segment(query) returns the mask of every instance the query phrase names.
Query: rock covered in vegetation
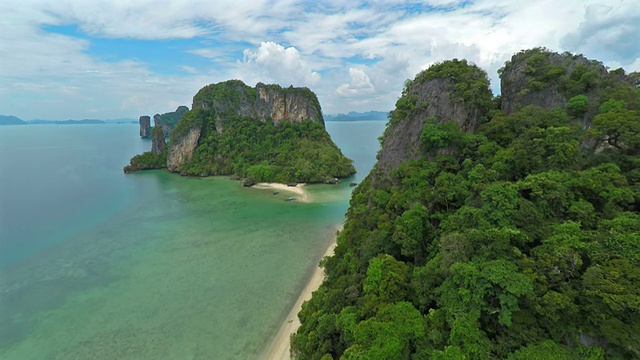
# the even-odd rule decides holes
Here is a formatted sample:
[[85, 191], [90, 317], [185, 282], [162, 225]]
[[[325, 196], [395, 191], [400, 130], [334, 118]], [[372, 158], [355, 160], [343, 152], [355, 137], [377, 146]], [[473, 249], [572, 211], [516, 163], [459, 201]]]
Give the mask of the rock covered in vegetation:
[[234, 175], [253, 181], [272, 181], [286, 183], [291, 181], [310, 182], [323, 182], [339, 177], [345, 177], [355, 172], [352, 162], [344, 156], [331, 140], [325, 129], [319, 102], [315, 94], [306, 88], [283, 88], [277, 85], [258, 84], [254, 89], [237, 80], [232, 80], [206, 86], [194, 96], [192, 110], [185, 113], [171, 133], [166, 165], [169, 170], [186, 175], [206, 176], [211, 175]]
[[154, 122], [154, 126], [157, 125], [161, 125], [165, 136], [169, 136], [170, 131], [176, 126], [180, 119], [189, 109], [188, 107], [184, 106], [179, 106], [174, 112], [170, 112], [162, 114], [155, 114], [153, 117]]
[[501, 70], [501, 109], [509, 115], [528, 105], [535, 105], [550, 109], [559, 108], [565, 108], [570, 100], [575, 98], [573, 103], [575, 111], [571, 114], [579, 119], [586, 129], [590, 126], [594, 117], [598, 114], [599, 106], [609, 99], [601, 96], [601, 92], [610, 93], [618, 91], [625, 92], [630, 96], [622, 95], [635, 103], [632, 85], [634, 80], [621, 69], [610, 71], [600, 62], [595, 60], [590, 60], [581, 55], [575, 55], [568, 53], [559, 54], [542, 48], [536, 48], [530, 50], [522, 51], [512, 57]]
[[[478, 109], [479, 113], [465, 118], [438, 118], [439, 109], [419, 109], [419, 96], [410, 97], [420, 75], [405, 88], [382, 140], [382, 153], [372, 173], [354, 189], [343, 231], [339, 234], [334, 256], [324, 261], [326, 280], [299, 312], [301, 326], [290, 342], [295, 359], [628, 359], [640, 357], [640, 148], [640, 90], [621, 69], [599, 74], [598, 82], [592, 83], [589, 75], [561, 85], [574, 90], [564, 95], [557, 78], [534, 85], [540, 96], [509, 95], [503, 112], [497, 98], [487, 107], [487, 83], [468, 76], [469, 84], [456, 83], [454, 89], [473, 89], [465, 109]], [[436, 74], [475, 73], [474, 68], [455, 60], [435, 65], [422, 74], [432, 74], [433, 86], [444, 90], [446, 99], [452, 92]], [[532, 68], [507, 65], [509, 78], [530, 81], [517, 72], [554, 73], [542, 62]], [[388, 146], [391, 138], [411, 140], [409, 151]], [[522, 87], [520, 80], [503, 82], [503, 94], [519, 94], [508, 86]], [[451, 101], [441, 101], [444, 113], [451, 114]], [[587, 130], [584, 125], [592, 106], [596, 109]], [[586, 147], [588, 141], [609, 146]], [[548, 53], [537, 48], [523, 53]], [[570, 55], [549, 54], [550, 60]], [[380, 163], [384, 161], [386, 172], [381, 176]], [[424, 110], [417, 123], [414, 114]]]
[[217, 127], [221, 130], [221, 119], [233, 115], [244, 116], [258, 119], [262, 121], [272, 121], [277, 124], [283, 121], [296, 122], [307, 120], [324, 124], [320, 106], [315, 94], [307, 88], [283, 88], [277, 85], [266, 85], [260, 82], [253, 89], [237, 79], [209, 85], [201, 89], [195, 96], [193, 100], [193, 109], [200, 108], [207, 110], [214, 110]]
[[148, 138], [151, 136], [151, 132], [150, 117], [148, 116], [140, 116], [139, 121], [140, 128], [139, 133], [141, 138]]
[[399, 166], [403, 161], [420, 157], [422, 153], [420, 147], [420, 138], [425, 122], [431, 119], [438, 123], [449, 121], [459, 124], [462, 129], [468, 132], [474, 132], [486, 119], [486, 114], [491, 105], [492, 97], [486, 72], [473, 65], [468, 64], [465, 60], [448, 62], [434, 66], [418, 74], [413, 81], [407, 82], [401, 97], [396, 104], [396, 109], [390, 113], [390, 121], [385, 132], [376, 170], [387, 174]]

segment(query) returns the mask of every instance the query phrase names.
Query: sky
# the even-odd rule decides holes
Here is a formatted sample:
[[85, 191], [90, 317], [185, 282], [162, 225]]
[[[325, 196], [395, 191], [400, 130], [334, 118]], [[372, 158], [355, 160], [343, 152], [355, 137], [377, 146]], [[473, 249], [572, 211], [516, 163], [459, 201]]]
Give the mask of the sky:
[[252, 86], [259, 82], [308, 87], [317, 94], [324, 113], [345, 113], [351, 111], [390, 111], [401, 93], [405, 81], [432, 64], [452, 58], [466, 59], [488, 71], [494, 93], [500, 93], [496, 71], [515, 53], [524, 49], [542, 46], [555, 51], [578, 53], [599, 60], [612, 69], [623, 67], [627, 72], [640, 71], [640, 0], [438, 0], [416, 1], [383, 0], [375, 1], [345, 0], [312, 1], [305, 0], [1, 0], [0, 9], [0, 114], [17, 116], [23, 119], [106, 119], [129, 118], [173, 111], [180, 105], [191, 106], [193, 96], [204, 85], [237, 78]]

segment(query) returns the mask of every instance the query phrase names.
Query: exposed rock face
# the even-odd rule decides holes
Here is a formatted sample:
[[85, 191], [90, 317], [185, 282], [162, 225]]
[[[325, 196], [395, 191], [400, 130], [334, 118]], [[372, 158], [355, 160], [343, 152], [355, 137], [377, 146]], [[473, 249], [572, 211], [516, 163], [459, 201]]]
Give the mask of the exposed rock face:
[[161, 154], [164, 150], [166, 146], [165, 135], [163, 131], [162, 126], [158, 125], [154, 125], [152, 132], [152, 153], [157, 155]]
[[154, 122], [154, 126], [161, 126], [162, 124], [162, 116], [159, 114], [155, 114], [153, 117]]
[[[220, 119], [232, 115], [249, 116], [266, 122], [268, 118], [275, 123], [279, 123], [283, 121], [300, 122], [305, 119], [324, 124], [321, 109], [316, 95], [307, 88], [283, 88], [277, 85], [266, 85], [259, 82], [254, 89], [238, 80], [231, 80], [225, 82], [209, 85], [200, 90], [193, 100], [193, 109], [201, 108], [215, 111], [217, 131], [222, 131]], [[222, 92], [226, 95], [221, 96]]]
[[139, 133], [141, 138], [149, 138], [151, 135], [150, 117], [148, 116], [140, 116], [139, 121], [140, 127], [140, 131]]
[[[501, 109], [509, 115], [514, 113], [523, 106], [534, 105], [550, 109], [564, 108], [568, 100], [577, 93], [584, 94], [588, 97], [591, 104], [596, 104], [599, 91], [599, 80], [607, 75], [607, 71], [602, 63], [588, 59], [581, 55], [573, 55], [568, 53], [560, 54], [541, 49], [532, 49], [515, 54], [505, 65], [501, 78]], [[588, 127], [597, 112], [597, 106], [591, 106], [582, 119], [583, 126]]]
[[174, 172], [178, 171], [178, 167], [185, 161], [191, 158], [198, 143], [201, 133], [201, 128], [197, 126], [192, 126], [186, 134], [180, 137], [171, 139], [167, 160], [167, 167], [170, 171]]
[[[477, 103], [467, 103], [455, 92], [456, 80], [450, 77], [442, 78], [435, 78], [424, 81], [419, 80], [420, 74], [409, 84], [398, 103], [404, 99], [411, 103], [412, 108], [409, 113], [394, 121], [394, 117], [398, 118], [397, 108], [392, 116], [392, 120], [386, 133], [375, 171], [387, 175], [404, 161], [421, 157], [420, 150], [420, 136], [426, 121], [434, 117], [437, 123], [452, 121], [458, 123], [462, 129], [468, 132], [473, 132], [485, 119], [487, 109]], [[492, 94], [488, 88], [483, 89], [485, 98], [490, 99]], [[487, 77], [485, 72], [476, 68], [479, 76]]]
[[[319, 105], [309, 100], [310, 92], [307, 88], [294, 88], [282, 89], [278, 87], [259, 84], [256, 87], [256, 115], [261, 119], [265, 120], [270, 117], [276, 124], [286, 120], [293, 122], [299, 122], [306, 119], [316, 122], [324, 123]], [[317, 103], [317, 98], [314, 97]]]

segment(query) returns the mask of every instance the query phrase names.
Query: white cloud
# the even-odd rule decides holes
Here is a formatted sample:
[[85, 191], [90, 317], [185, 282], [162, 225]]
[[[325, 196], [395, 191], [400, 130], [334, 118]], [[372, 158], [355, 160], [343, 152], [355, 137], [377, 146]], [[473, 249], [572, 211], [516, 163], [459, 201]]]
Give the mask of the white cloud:
[[302, 59], [298, 50], [294, 47], [285, 48], [284, 46], [271, 42], [263, 42], [256, 50], [246, 49], [244, 52], [244, 59], [239, 64], [240, 77], [251, 84], [258, 82], [273, 82], [285, 86], [293, 85], [296, 86], [311, 86], [317, 83], [321, 77], [317, 72], [313, 71], [307, 63]]
[[347, 96], [356, 96], [360, 97], [364, 95], [368, 95], [376, 91], [370, 80], [368, 76], [363, 70], [355, 68], [349, 68], [350, 83], [341, 85], [336, 89], [336, 93], [340, 95]]
[[[188, 104], [199, 88], [210, 83], [238, 77], [253, 86], [257, 81], [309, 87], [317, 93], [325, 112], [347, 112], [351, 110], [390, 110], [400, 93], [405, 80], [435, 62], [456, 57], [465, 58], [486, 70], [491, 78], [494, 91], [498, 90], [496, 70], [521, 49], [544, 46], [553, 50], [581, 52], [612, 67], [624, 66], [628, 71], [640, 70], [640, 51], [636, 35], [640, 30], [640, 6], [630, 0], [478, 0], [472, 1], [450, 0], [407, 1], [399, 0], [330, 0], [319, 2], [296, 0], [211, 1], [207, 0], [97, 0], [3, 0], [0, 5], [2, 31], [0, 35], [0, 113], [13, 113], [21, 117], [78, 118], [88, 115], [102, 117], [134, 117], [140, 114], [170, 111], [180, 104]], [[124, 39], [194, 39], [193, 46], [172, 60], [171, 69], [183, 69], [179, 76], [156, 73], [152, 65], [130, 58], [112, 58], [108, 61], [92, 55], [93, 38]], [[46, 26], [75, 25], [86, 37], [78, 38], [46, 32]], [[198, 61], [188, 61], [190, 55], [198, 55]]]

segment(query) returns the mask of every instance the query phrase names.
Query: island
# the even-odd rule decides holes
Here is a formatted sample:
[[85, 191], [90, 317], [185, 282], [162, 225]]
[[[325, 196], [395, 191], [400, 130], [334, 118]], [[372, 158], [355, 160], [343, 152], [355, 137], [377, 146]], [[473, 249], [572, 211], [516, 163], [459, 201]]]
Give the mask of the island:
[[170, 133], [167, 146], [159, 146], [165, 142], [161, 125], [157, 123], [151, 131], [153, 150], [133, 157], [123, 171], [130, 172], [140, 170], [165, 168], [172, 172], [193, 176], [228, 175], [244, 179], [245, 184], [261, 182], [292, 183], [334, 183], [338, 179], [356, 173], [352, 161], [344, 156], [325, 130], [320, 104], [315, 94], [309, 89], [258, 83], [255, 87], [250, 87], [237, 79], [204, 86], [194, 97], [191, 110], [185, 112]]
[[324, 117], [326, 121], [388, 121], [388, 112], [379, 111], [375, 111], [359, 112], [352, 111], [346, 114], [339, 113], [337, 114], [325, 114]]
[[334, 256], [324, 259], [325, 281], [299, 311], [300, 328], [291, 338], [291, 354], [297, 359], [630, 359], [640, 357], [640, 105], [639, 74], [607, 69], [601, 62], [569, 53], [558, 54], [541, 47], [516, 53], [500, 70], [501, 96], [492, 96], [486, 71], [464, 60], [453, 59], [432, 65], [407, 82], [391, 114], [375, 168], [354, 190], [343, 230], [339, 233]]

